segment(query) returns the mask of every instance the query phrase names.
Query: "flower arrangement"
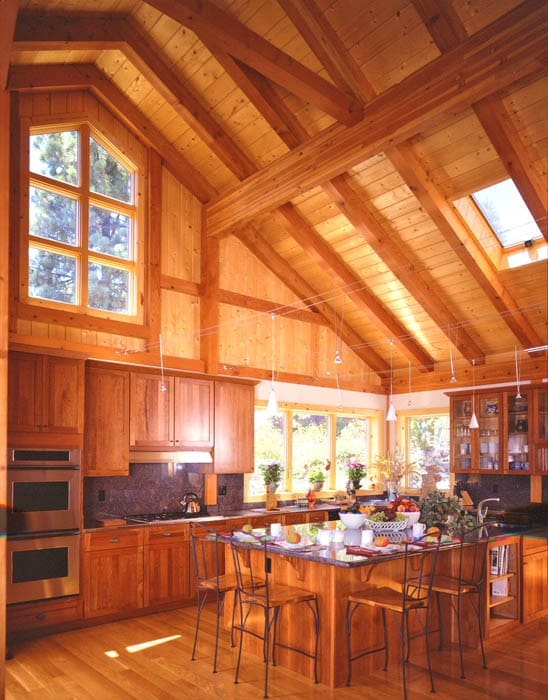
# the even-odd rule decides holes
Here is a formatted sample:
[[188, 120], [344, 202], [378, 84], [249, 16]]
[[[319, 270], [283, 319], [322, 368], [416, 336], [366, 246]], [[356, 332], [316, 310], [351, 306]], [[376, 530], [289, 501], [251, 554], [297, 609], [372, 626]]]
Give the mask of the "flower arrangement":
[[322, 483], [325, 481], [326, 477], [325, 473], [320, 469], [319, 468], [315, 470], [308, 474], [308, 479], [310, 483]]
[[279, 484], [282, 478], [283, 468], [279, 461], [271, 461], [263, 464], [259, 465], [259, 471], [261, 472], [265, 484]]
[[391, 484], [396, 496], [397, 496], [401, 482], [404, 478], [408, 478], [413, 475], [421, 473], [418, 465], [406, 461], [404, 454], [396, 452], [389, 452], [376, 458], [375, 466], [379, 474], [386, 483], [388, 489]]
[[361, 479], [365, 477], [367, 473], [367, 466], [359, 461], [350, 461], [346, 463], [346, 468], [347, 476], [349, 481], [359, 483]]

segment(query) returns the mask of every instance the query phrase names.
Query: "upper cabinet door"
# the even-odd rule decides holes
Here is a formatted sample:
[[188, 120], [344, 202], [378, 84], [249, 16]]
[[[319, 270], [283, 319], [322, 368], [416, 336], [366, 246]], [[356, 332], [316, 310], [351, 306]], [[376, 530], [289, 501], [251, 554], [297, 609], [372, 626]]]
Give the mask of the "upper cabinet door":
[[548, 475], [548, 389], [544, 388], [537, 388], [534, 393], [533, 416], [533, 433], [534, 449], [533, 453], [534, 465], [534, 473], [540, 475]]
[[9, 356], [9, 411], [8, 430], [13, 433], [22, 433], [29, 432], [79, 434], [83, 433], [84, 413], [84, 360], [27, 353], [11, 352]]
[[201, 448], [208, 448], [214, 445], [214, 385], [212, 381], [175, 377], [174, 433], [176, 447]]
[[130, 427], [130, 443], [132, 447], [161, 448], [169, 448], [174, 446], [174, 428], [173, 421], [174, 409], [174, 377], [134, 372], [131, 376]]
[[129, 371], [104, 368], [88, 367], [86, 371], [86, 398], [84, 452], [84, 466], [86, 476], [125, 476], [129, 474]]
[[253, 472], [254, 464], [254, 386], [228, 382], [215, 381], [215, 445], [214, 472], [221, 473]]

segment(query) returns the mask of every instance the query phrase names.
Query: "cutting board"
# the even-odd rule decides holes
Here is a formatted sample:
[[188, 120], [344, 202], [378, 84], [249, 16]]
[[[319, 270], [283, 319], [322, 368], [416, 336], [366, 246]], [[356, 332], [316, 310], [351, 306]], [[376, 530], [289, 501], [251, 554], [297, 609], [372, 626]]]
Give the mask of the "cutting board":
[[121, 518], [101, 518], [97, 521], [100, 526], [106, 527], [110, 527], [121, 526], [126, 525], [126, 521]]

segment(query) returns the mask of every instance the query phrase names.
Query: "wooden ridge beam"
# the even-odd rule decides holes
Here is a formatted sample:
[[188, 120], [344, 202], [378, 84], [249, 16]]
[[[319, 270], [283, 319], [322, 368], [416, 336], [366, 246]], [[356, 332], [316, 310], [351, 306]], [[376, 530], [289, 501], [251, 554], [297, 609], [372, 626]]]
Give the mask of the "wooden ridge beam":
[[192, 194], [203, 203], [208, 201], [217, 193], [206, 180], [158, 130], [110, 81], [96, 66], [88, 64], [66, 65], [47, 65], [12, 66], [10, 72], [9, 89], [14, 91], [90, 89], [107, 104], [116, 117], [134, 133], [138, 134], [146, 144], [157, 150], [166, 166]]
[[416, 340], [409, 336], [408, 332], [390, 312], [367, 287], [365, 283], [332, 249], [299, 212], [293, 205], [288, 203], [279, 208], [274, 215], [289, 231], [292, 236], [312, 259], [332, 276], [338, 284], [345, 288], [345, 292], [362, 311], [381, 328], [388, 337], [392, 338], [406, 357], [416, 363], [424, 371], [432, 371], [434, 359], [425, 352]]
[[237, 236], [248, 248], [260, 260], [295, 293], [303, 300], [318, 299], [314, 306], [319, 314], [323, 316], [334, 333], [340, 335], [341, 340], [364, 362], [376, 372], [385, 373], [389, 371], [390, 367], [377, 353], [367, 346], [366, 342], [347, 324], [343, 323], [341, 328], [340, 320], [334, 310], [326, 303], [321, 298], [312, 287], [291, 268], [250, 225], [239, 231]]
[[190, 29], [201, 39], [238, 59], [305, 100], [314, 104], [342, 123], [348, 125], [356, 123], [362, 116], [362, 106], [356, 99], [340, 90], [331, 83], [304, 66], [207, 0], [180, 0], [176, 4], [171, 0], [148, 0], [148, 4]]
[[517, 8], [369, 102], [364, 119], [352, 127], [334, 125], [263, 169], [206, 206], [208, 236], [217, 236], [292, 199], [299, 194], [327, 181], [372, 156], [410, 137], [428, 125], [439, 122], [443, 115], [464, 109], [473, 103], [517, 81], [537, 69], [545, 54], [545, 39], [548, 20], [548, 12], [544, 0], [526, 0]]

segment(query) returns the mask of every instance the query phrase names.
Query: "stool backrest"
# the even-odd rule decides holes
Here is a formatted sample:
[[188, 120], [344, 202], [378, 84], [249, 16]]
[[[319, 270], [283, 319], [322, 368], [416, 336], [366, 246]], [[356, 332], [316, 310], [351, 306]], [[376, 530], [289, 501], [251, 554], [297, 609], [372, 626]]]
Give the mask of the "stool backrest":
[[481, 588], [486, 578], [486, 571], [488, 539], [482, 525], [466, 531], [461, 531], [457, 533], [461, 538], [461, 543], [459, 553], [458, 578], [462, 585], [471, 585], [477, 588]]
[[218, 587], [219, 583], [219, 576], [223, 574], [224, 564], [224, 547], [226, 540], [223, 539], [221, 533], [200, 523], [190, 523], [191, 533], [191, 540], [196, 579], [198, 585], [207, 582]]
[[257, 541], [257, 545], [232, 539], [231, 545], [238, 588], [242, 598], [253, 598], [258, 602], [269, 606], [269, 578], [271, 570], [271, 560], [268, 554], [266, 542]]
[[403, 607], [427, 607], [430, 599], [434, 577], [436, 573], [441, 536], [431, 542], [423, 539], [405, 545], [404, 562], [404, 576], [402, 584]]

